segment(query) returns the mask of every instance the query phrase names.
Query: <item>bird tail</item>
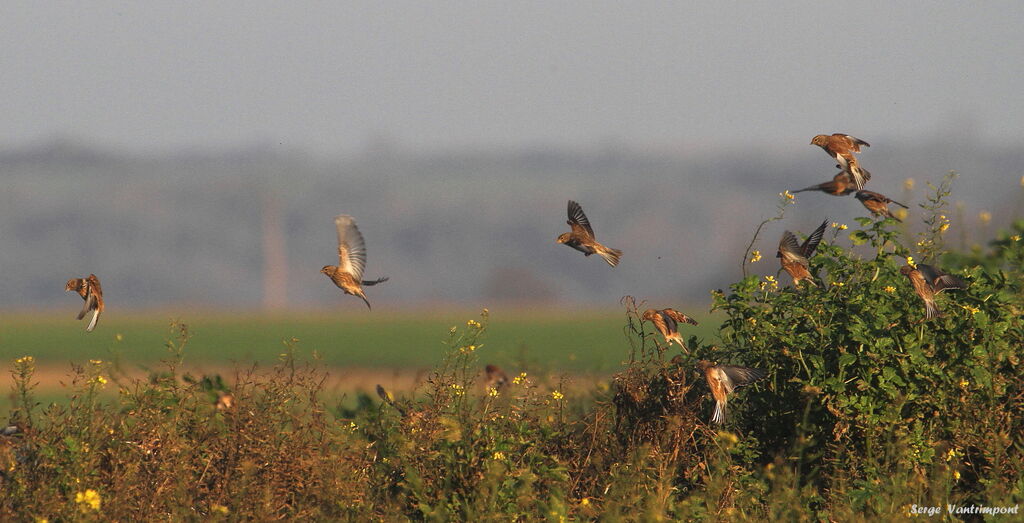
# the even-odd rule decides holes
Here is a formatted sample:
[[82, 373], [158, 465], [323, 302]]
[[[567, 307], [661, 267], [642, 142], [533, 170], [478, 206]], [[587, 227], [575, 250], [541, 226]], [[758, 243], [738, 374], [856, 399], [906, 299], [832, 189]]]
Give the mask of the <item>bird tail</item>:
[[357, 295], [365, 302], [368, 307], [368, 309], [372, 310], [372, 306], [363, 292], [359, 292]]
[[856, 162], [852, 161], [847, 164], [848, 170], [858, 190], [863, 190], [867, 180], [865, 179], [871, 176], [869, 175], [865, 176], [866, 171], [862, 170]]
[[[890, 210], [886, 209], [885, 210], [885, 216], [889, 218], [891, 218], [897, 221], [898, 222], [903, 223], [901, 222], [903, 221], [893, 214]], [[897, 202], [892, 202], [895, 203]]]
[[790, 193], [795, 194], [801, 192], [809, 191], [814, 190], [820, 190], [820, 185], [813, 185], [815, 186], [810, 186], [802, 189], [796, 190], [791, 190]]
[[89, 324], [86, 329], [87, 332], [92, 332], [97, 324], [100, 315], [100, 311], [98, 307], [93, 310], [93, 315], [91, 320]]
[[727, 410], [727, 401], [716, 401], [715, 408], [713, 413], [712, 422], [718, 424], [724, 424], [726, 420]]
[[367, 281], [365, 280], [360, 283], [364, 286], [372, 286], [385, 282], [389, 280], [389, 277], [384, 277], [374, 280]]
[[677, 343], [684, 352], [689, 353], [687, 347], [683, 342], [681, 334], [676, 333], [665, 338], [669, 346], [673, 342]]
[[620, 258], [623, 253], [621, 250], [614, 249], [602, 246], [600, 246], [601, 248], [596, 250], [596, 253], [602, 257], [611, 267], [615, 267], [619, 264]]
[[934, 300], [925, 300], [926, 316], [926, 321], [934, 318], [941, 317], [941, 313], [937, 307]]

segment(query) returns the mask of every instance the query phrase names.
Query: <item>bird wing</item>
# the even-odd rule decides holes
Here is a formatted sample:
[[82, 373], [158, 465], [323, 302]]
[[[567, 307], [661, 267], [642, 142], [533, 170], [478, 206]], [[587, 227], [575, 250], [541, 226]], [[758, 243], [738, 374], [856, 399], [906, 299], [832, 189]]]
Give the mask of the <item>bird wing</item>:
[[102, 289], [98, 277], [94, 274], [90, 274], [87, 279], [88, 284], [91, 292], [97, 295], [101, 300], [103, 295]]
[[795, 235], [787, 229], [780, 240], [777, 257], [784, 257], [789, 261], [799, 263], [806, 265], [807, 261], [805, 257], [801, 255], [801, 248]]
[[800, 247], [800, 253], [806, 258], [810, 258], [814, 253], [822, 238], [824, 231], [827, 226], [828, 220], [824, 220], [811, 234]]
[[670, 321], [674, 323], [674, 321], [664, 315], [662, 311], [656, 311], [650, 318], [650, 320], [657, 330], [663, 335], [668, 336], [673, 331], [669, 328], [669, 324], [666, 320]]
[[593, 238], [595, 235], [587, 217], [580, 206], [576, 201], [568, 200], [568, 212], [569, 224], [572, 228], [574, 232], [580, 232], [579, 227], [586, 231], [586, 234]]
[[664, 314], [678, 322], [687, 323], [693, 325], [698, 325], [698, 322], [682, 313], [670, 308], [662, 310]]
[[360, 280], [364, 271], [367, 258], [364, 239], [352, 217], [348, 215], [338, 215], [335, 220], [338, 238], [339, 269], [353, 276], [354, 280]]
[[887, 203], [888, 198], [881, 194], [876, 192], [864, 190], [861, 190], [857, 192], [856, 196], [859, 200], [864, 201], [869, 200], [885, 204]]
[[720, 365], [721, 373], [727, 378], [722, 382], [727, 384], [730, 393], [734, 388], [744, 386], [765, 377], [766, 373], [765, 370], [732, 365]]
[[948, 274], [932, 266], [918, 263], [917, 267], [927, 283], [934, 289], [934, 292], [939, 292], [948, 289], [965, 289], [969, 286], [965, 281], [956, 276]]
[[870, 147], [870, 144], [865, 141], [850, 135], [843, 134], [842, 136], [851, 142], [851, 146], [852, 150], [856, 152], [860, 152], [860, 146]]

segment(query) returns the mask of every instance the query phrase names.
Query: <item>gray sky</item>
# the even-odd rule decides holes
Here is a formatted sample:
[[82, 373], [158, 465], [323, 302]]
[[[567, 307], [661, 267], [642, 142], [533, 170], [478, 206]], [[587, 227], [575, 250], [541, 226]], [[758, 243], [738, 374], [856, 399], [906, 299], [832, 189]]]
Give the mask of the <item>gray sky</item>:
[[150, 150], [241, 145], [257, 141], [326, 154], [358, 150], [374, 135], [389, 136], [405, 146], [424, 149], [545, 145], [583, 147], [612, 141], [636, 147], [685, 152], [711, 145], [758, 143], [768, 148], [804, 150], [813, 133], [845, 131], [873, 141], [933, 134], [964, 125], [983, 139], [1019, 144], [1024, 113], [1024, 20], [1021, 2], [781, 2], [763, 3], [559, 2], [105, 2], [85, 2], [4, 2], [0, 9], [0, 146], [19, 145], [60, 133], [104, 145]]

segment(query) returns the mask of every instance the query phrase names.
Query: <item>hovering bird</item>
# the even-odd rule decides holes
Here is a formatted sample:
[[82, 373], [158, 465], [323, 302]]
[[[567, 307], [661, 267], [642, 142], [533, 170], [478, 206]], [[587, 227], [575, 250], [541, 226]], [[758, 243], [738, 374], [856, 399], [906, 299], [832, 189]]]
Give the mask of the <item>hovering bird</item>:
[[576, 201], [568, 200], [568, 218], [567, 223], [571, 228], [571, 232], [561, 234], [557, 239], [557, 243], [564, 244], [589, 256], [593, 254], [599, 254], [610, 266], [615, 267], [618, 263], [623, 251], [609, 248], [597, 242], [592, 228], [580, 205]]
[[339, 266], [324, 266], [320, 272], [328, 276], [334, 284], [348, 294], [360, 297], [372, 311], [372, 308], [361, 286], [372, 286], [386, 281], [390, 278], [384, 277], [371, 281], [360, 280], [365, 268], [367, 257], [364, 239], [359, 231], [353, 218], [347, 215], [337, 215], [335, 221], [338, 237], [338, 244]]
[[506, 386], [509, 382], [509, 378], [505, 372], [497, 366], [492, 364], [485, 365], [485, 388], [499, 390]]
[[879, 193], [865, 190], [858, 190], [855, 196], [872, 214], [894, 219], [899, 222], [902, 221], [892, 213], [888, 207], [889, 202], [895, 204], [907, 209], [906, 205], [895, 201]]
[[716, 403], [712, 419], [713, 423], [722, 424], [726, 422], [727, 410], [728, 395], [734, 392], [735, 388], [747, 385], [765, 377], [766, 373], [764, 370], [733, 365], [718, 365], [706, 360], [700, 360], [697, 367], [704, 372], [705, 377]]
[[693, 325], [698, 325], [697, 321], [671, 308], [657, 310], [652, 308], [645, 310], [642, 316], [643, 320], [650, 321], [654, 326], [664, 337], [668, 346], [674, 341], [685, 351], [689, 353], [678, 330], [678, 322], [687, 323]]
[[95, 274], [91, 274], [86, 278], [73, 278], [68, 280], [64, 292], [75, 291], [82, 297], [85, 302], [82, 309], [77, 316], [78, 320], [82, 320], [89, 311], [93, 311], [93, 316], [86, 329], [87, 332], [92, 332], [97, 324], [99, 317], [104, 310], [104, 305], [102, 289], [99, 281]]
[[930, 265], [921, 264], [913, 265], [908, 264], [900, 268], [900, 273], [906, 276], [910, 281], [916, 294], [924, 301], [926, 312], [925, 320], [942, 316], [935, 302], [935, 294], [947, 289], [965, 289], [969, 286], [965, 281], [958, 277], [947, 273]]
[[816, 286], [808, 269], [809, 262], [821, 240], [828, 221], [826, 220], [811, 233], [801, 246], [793, 233], [789, 231], [785, 231], [780, 241], [777, 253], [781, 266], [792, 278], [795, 286], [799, 286], [801, 281], [806, 281], [813, 286]]
[[829, 135], [816, 135], [809, 144], [819, 146], [831, 157], [835, 159], [839, 168], [850, 174], [858, 190], [862, 189], [868, 178], [853, 154], [861, 152], [861, 146], [870, 147], [868, 143], [852, 136], [840, 133]]
[[[796, 193], [808, 191], [820, 191], [835, 196], [845, 196], [857, 190], [855, 184], [850, 174], [844, 171], [841, 171], [834, 176], [832, 181], [826, 182], [801, 189], [790, 191], [792, 193]], [[867, 170], [861, 169], [865, 181], [870, 180], [871, 174]]]

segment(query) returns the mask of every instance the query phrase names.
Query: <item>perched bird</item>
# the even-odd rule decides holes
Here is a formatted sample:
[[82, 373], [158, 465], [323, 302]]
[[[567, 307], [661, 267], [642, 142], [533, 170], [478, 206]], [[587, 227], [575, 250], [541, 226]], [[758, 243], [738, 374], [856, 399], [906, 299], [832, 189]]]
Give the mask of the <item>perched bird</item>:
[[580, 205], [576, 201], [568, 200], [568, 219], [567, 223], [571, 228], [571, 232], [561, 234], [557, 239], [557, 243], [565, 244], [583, 253], [587, 256], [594, 254], [601, 256], [610, 266], [615, 267], [618, 263], [623, 251], [609, 248], [597, 242], [592, 228]]
[[799, 286], [801, 281], [806, 281], [811, 285], [816, 286], [808, 269], [809, 262], [821, 240], [828, 221], [826, 220], [811, 233], [801, 246], [793, 233], [789, 231], [785, 231], [780, 241], [777, 253], [781, 266], [793, 278], [794, 286]]
[[[850, 174], [844, 171], [841, 171], [834, 176], [832, 181], [826, 182], [801, 189], [791, 191], [791, 193], [797, 193], [807, 191], [820, 191], [835, 196], [845, 196], [857, 190], [855, 184]], [[871, 175], [868, 171], [861, 169], [865, 181], [870, 180]]]
[[812, 139], [811, 144], [819, 146], [831, 157], [835, 159], [839, 168], [850, 174], [858, 190], [862, 189], [868, 178], [853, 154], [861, 152], [861, 146], [870, 147], [869, 143], [846, 134], [836, 133], [831, 135], [817, 135]]
[[697, 367], [704, 372], [705, 377], [716, 403], [712, 423], [722, 424], [726, 422], [727, 410], [728, 395], [734, 392], [735, 388], [749, 384], [765, 377], [766, 373], [764, 370], [733, 365], [718, 365], [706, 360], [700, 360]]
[[86, 329], [87, 332], [92, 332], [97, 324], [99, 317], [104, 310], [104, 304], [102, 290], [99, 280], [94, 274], [90, 274], [87, 278], [73, 278], [68, 280], [66, 284], [65, 291], [75, 291], [83, 298], [84, 302], [83, 308], [77, 316], [78, 320], [82, 320], [89, 311], [93, 311], [93, 316]]
[[859, 190], [854, 196], [874, 215], [891, 218], [901, 222], [888, 208], [888, 203], [893, 203], [907, 209], [906, 205], [895, 201], [879, 193], [865, 190]]
[[492, 388], [496, 390], [500, 390], [509, 383], [509, 379], [506, 373], [496, 365], [488, 364], [485, 368], [485, 388]]
[[229, 410], [233, 408], [235, 404], [235, 400], [233, 396], [229, 393], [224, 391], [219, 391], [217, 399], [213, 402], [216, 409], [221, 411], [225, 411]]
[[370, 281], [361, 280], [366, 265], [367, 255], [364, 240], [353, 218], [347, 215], [340, 215], [334, 218], [338, 236], [338, 244], [339, 266], [324, 266], [320, 272], [326, 275], [340, 288], [347, 294], [360, 297], [372, 311], [371, 305], [360, 286], [372, 286], [386, 281], [390, 278], [385, 277]]
[[650, 321], [654, 326], [664, 337], [669, 346], [674, 340], [683, 350], [688, 351], [678, 330], [678, 323], [681, 322], [693, 325], [698, 325], [698, 322], [687, 316], [671, 308], [657, 310], [652, 308], [645, 310], [642, 316], [643, 320]]
[[392, 394], [381, 385], [377, 383], [376, 388], [376, 392], [383, 402], [391, 406], [397, 410], [401, 416], [405, 417], [408, 413], [408, 409], [396, 403]]
[[935, 294], [947, 289], [966, 289], [969, 285], [960, 278], [946, 273], [941, 270], [929, 265], [922, 264], [912, 265], [908, 264], [900, 268], [900, 273], [906, 276], [910, 281], [916, 294], [924, 301], [926, 312], [925, 320], [942, 316], [935, 302]]

